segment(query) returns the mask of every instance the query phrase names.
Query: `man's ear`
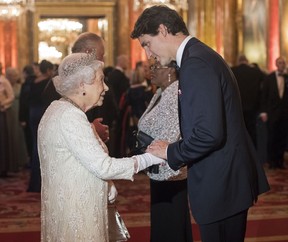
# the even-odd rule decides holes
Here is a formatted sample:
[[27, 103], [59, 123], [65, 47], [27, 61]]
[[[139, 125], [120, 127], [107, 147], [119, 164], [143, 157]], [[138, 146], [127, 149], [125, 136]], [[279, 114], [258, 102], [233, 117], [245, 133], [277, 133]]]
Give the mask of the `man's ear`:
[[159, 33], [160, 33], [165, 37], [166, 37], [168, 33], [167, 28], [165, 25], [161, 24], [159, 26]]

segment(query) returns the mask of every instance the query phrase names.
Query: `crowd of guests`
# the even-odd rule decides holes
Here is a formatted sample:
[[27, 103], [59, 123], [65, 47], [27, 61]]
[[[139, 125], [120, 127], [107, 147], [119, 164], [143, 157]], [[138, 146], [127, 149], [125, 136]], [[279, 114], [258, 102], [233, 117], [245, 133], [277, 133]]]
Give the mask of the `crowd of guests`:
[[241, 96], [243, 115], [247, 130], [254, 144], [258, 151], [259, 158], [263, 162], [261, 163], [268, 162], [270, 169], [284, 169], [284, 154], [287, 149], [288, 141], [288, 128], [287, 124], [288, 118], [288, 101], [287, 97], [288, 93], [288, 77], [286, 61], [285, 57], [278, 57], [275, 61], [275, 65], [276, 69], [270, 73], [267, 73], [259, 68], [255, 63], [250, 63], [245, 54], [238, 57], [238, 64], [231, 68], [236, 78]]

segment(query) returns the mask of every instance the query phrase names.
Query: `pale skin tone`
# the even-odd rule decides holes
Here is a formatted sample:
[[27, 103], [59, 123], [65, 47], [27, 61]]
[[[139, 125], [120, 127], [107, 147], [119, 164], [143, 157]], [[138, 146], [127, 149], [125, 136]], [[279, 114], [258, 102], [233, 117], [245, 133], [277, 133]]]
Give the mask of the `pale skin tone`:
[[[101, 106], [103, 103], [105, 92], [109, 90], [107, 86], [104, 81], [104, 76], [103, 72], [101, 68], [99, 68], [96, 72], [95, 78], [92, 84], [87, 84], [83, 82], [80, 83], [78, 91], [75, 94], [67, 95], [67, 97], [77, 104], [81, 109], [81, 110], [85, 112], [96, 106]], [[84, 91], [86, 95], [84, 97], [83, 95]]]
[[[147, 34], [141, 35], [138, 39], [141, 45], [144, 49], [148, 58], [155, 58], [159, 61], [161, 65], [168, 65], [171, 61], [176, 60], [176, 54], [179, 47], [183, 41], [187, 36], [181, 33], [177, 33], [175, 36], [168, 32], [166, 26], [160, 23], [159, 28], [159, 35], [153, 36]], [[146, 151], [150, 153], [163, 159], [167, 159], [167, 148], [170, 142], [163, 140], [154, 140], [148, 147]]]
[[144, 49], [146, 53], [148, 59], [152, 57], [153, 58], [157, 58], [161, 65], [168, 65], [172, 60], [176, 60], [176, 56], [177, 50], [183, 41], [187, 36], [182, 34], [183, 33], [178, 33], [175, 35], [170, 34], [172, 33], [168, 33], [166, 26], [160, 23], [159, 28], [159, 34], [155, 36], [152, 36], [147, 34], [141, 35], [138, 39], [141, 45]]

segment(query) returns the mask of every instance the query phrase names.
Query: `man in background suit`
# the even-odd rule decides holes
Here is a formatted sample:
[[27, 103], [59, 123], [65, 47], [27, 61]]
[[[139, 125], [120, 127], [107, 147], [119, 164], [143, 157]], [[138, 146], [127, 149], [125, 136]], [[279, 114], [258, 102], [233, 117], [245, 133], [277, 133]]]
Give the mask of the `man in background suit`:
[[277, 70], [269, 74], [266, 78], [264, 82], [263, 91], [263, 102], [265, 103], [266, 113], [268, 117], [268, 158], [269, 168], [273, 169], [277, 168], [284, 169], [284, 154], [287, 145], [288, 131], [288, 77], [286, 71], [286, 61], [284, 57], [277, 58], [275, 63], [277, 68]]
[[[247, 130], [251, 137], [256, 148], [257, 146], [257, 134], [256, 127], [258, 116], [260, 111], [260, 107], [262, 86], [264, 78], [264, 73], [260, 70], [249, 65], [249, 62], [245, 55], [240, 55], [238, 58], [238, 64], [231, 68], [236, 78], [238, 85], [240, 93], [243, 112], [244, 119]], [[261, 121], [266, 121], [265, 119]]]
[[130, 86], [130, 81], [128, 77], [126, 76], [125, 72], [128, 68], [129, 60], [127, 55], [119, 55], [117, 58], [116, 65], [114, 69], [108, 74], [107, 83], [106, 83], [111, 91], [115, 99], [115, 101], [118, 106], [118, 112], [119, 114], [118, 119], [115, 124], [114, 137], [114, 144], [112, 144], [113, 148], [111, 155], [117, 158], [119, 158], [123, 156], [123, 154], [121, 154], [121, 149], [120, 147], [122, 130], [123, 110], [120, 110], [120, 103], [124, 95]]
[[146, 8], [138, 19], [131, 34], [131, 38], [137, 39], [145, 50], [148, 58], [155, 57], [163, 65], [167, 65], [171, 60], [176, 60], [179, 67], [179, 115], [182, 140], [170, 144], [166, 141], [154, 141], [147, 150], [152, 153], [167, 160], [172, 169], [177, 170], [181, 167], [187, 165], [188, 169], [188, 189], [190, 204], [193, 216], [200, 227], [202, 242], [222, 242], [226, 241], [243, 242], [245, 235], [248, 209], [257, 201], [258, 195], [270, 189], [263, 169], [256, 157], [255, 149], [245, 127], [242, 111], [239, 92], [235, 78], [231, 70], [222, 58], [213, 50], [195, 38], [191, 37], [183, 20], [176, 11], [163, 5]]

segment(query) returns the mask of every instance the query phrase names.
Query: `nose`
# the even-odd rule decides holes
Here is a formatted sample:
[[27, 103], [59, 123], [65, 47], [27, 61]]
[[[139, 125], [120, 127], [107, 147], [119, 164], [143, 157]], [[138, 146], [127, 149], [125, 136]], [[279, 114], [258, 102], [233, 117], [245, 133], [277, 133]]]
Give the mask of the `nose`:
[[106, 93], [109, 89], [109, 88], [106, 84], [105, 82], [104, 85], [104, 90]]

